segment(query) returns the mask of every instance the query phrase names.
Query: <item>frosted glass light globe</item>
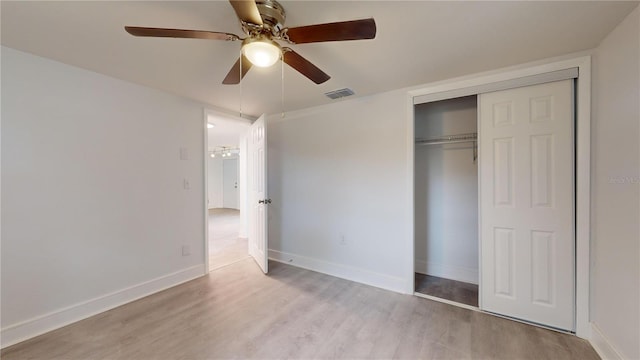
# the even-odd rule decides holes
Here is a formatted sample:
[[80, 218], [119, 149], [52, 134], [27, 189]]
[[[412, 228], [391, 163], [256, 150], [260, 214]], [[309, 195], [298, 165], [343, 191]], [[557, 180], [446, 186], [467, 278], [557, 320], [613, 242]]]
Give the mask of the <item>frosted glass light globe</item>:
[[257, 41], [249, 42], [243, 45], [242, 50], [245, 57], [254, 65], [260, 67], [269, 67], [276, 63], [279, 59], [281, 54], [281, 50], [273, 41], [267, 40], [261, 40]]

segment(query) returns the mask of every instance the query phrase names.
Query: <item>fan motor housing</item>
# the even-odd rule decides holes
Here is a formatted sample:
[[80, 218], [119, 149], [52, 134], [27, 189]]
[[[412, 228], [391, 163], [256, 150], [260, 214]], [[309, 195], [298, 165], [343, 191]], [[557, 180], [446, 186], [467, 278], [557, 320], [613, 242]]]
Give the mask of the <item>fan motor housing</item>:
[[286, 19], [286, 14], [284, 8], [281, 4], [274, 0], [256, 0], [256, 4], [264, 24], [262, 25], [271, 31], [271, 32], [276, 33], [280, 32], [284, 28], [284, 24]]

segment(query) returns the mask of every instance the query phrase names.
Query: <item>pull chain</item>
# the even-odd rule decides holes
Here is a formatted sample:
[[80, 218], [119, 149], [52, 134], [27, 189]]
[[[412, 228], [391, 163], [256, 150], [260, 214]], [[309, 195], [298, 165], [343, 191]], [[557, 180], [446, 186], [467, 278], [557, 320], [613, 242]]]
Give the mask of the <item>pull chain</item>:
[[239, 106], [239, 115], [241, 118], [243, 114], [242, 111], [242, 99], [243, 95], [242, 88], [242, 71], [243, 59], [242, 48], [240, 51], [240, 56], [239, 60], [240, 64], [239, 69], [240, 69], [239, 78], [239, 89], [240, 93]]
[[284, 97], [284, 53], [282, 53], [281, 56], [281, 102], [282, 112], [281, 117], [284, 118], [285, 116]]

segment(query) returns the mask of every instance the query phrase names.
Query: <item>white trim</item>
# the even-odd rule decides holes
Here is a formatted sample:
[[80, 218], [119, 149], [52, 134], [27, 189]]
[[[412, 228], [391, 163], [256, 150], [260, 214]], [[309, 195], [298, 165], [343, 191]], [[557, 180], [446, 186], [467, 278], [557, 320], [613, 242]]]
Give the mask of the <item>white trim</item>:
[[478, 312], [481, 312], [478, 307], [445, 299], [425, 294], [418, 292], [414, 292], [414, 295], [419, 297], [438, 302], [466, 309]]
[[591, 55], [590, 55], [558, 61], [534, 65], [522, 64], [512, 68], [494, 70], [489, 73], [484, 73], [469, 75], [465, 76], [423, 85], [415, 89], [406, 92], [411, 98], [424, 95], [478, 86], [531, 76], [553, 72], [559, 70], [568, 69], [578, 67], [579, 76], [583, 76], [583, 67], [586, 63], [590, 63]]
[[[483, 308], [483, 291], [482, 280], [483, 270], [481, 265], [483, 256], [482, 247], [480, 243], [480, 238], [479, 236], [477, 245], [478, 247], [478, 297], [478, 309]], [[482, 212], [481, 208], [483, 203], [482, 192], [478, 190], [481, 189], [481, 176], [478, 177], [477, 185], [478, 193], [477, 213], [478, 215], [477, 230], [478, 235], [482, 234]], [[478, 136], [482, 138], [480, 122], [481, 106], [480, 102], [477, 100], [476, 119], [476, 129], [478, 129]], [[479, 175], [479, 171], [482, 167], [483, 158], [481, 146], [477, 146], [476, 153], [478, 175]]]
[[208, 118], [210, 111], [204, 107], [203, 112], [203, 150], [204, 157], [203, 164], [204, 172], [203, 170], [204, 179], [203, 183], [204, 193], [204, 265], [205, 273], [210, 273], [209, 254], [209, 199], [209, 176], [208, 165], [209, 159], [208, 136]]
[[411, 254], [406, 262], [410, 265], [407, 269], [407, 278], [412, 280], [407, 282], [406, 294], [414, 294], [415, 290], [415, 255], [416, 251], [415, 238], [415, 144], [415, 129], [413, 96], [408, 96], [406, 103], [408, 116], [410, 120], [407, 124], [407, 135], [406, 139], [407, 149], [407, 162], [406, 166], [408, 173], [406, 177], [407, 181], [408, 196], [407, 203], [411, 204], [409, 213], [405, 217], [407, 222], [406, 227], [410, 240], [408, 242], [409, 248], [406, 250]]
[[476, 86], [468, 87], [437, 93], [432, 93], [412, 98], [415, 105], [447, 99], [480, 94], [483, 93], [511, 89], [526, 86], [536, 85], [551, 82], [576, 78], [579, 76], [577, 67], [567, 69], [554, 71], [541, 74], [533, 75], [505, 80]]
[[606, 360], [620, 360], [625, 359], [615, 348], [611, 343], [607, 337], [601, 332], [598, 326], [594, 323], [590, 323], [592, 331], [591, 336], [589, 340], [590, 343], [601, 359]]
[[415, 263], [415, 272], [447, 279], [478, 285], [479, 275], [478, 269], [459, 266], [447, 265], [439, 263], [430, 262], [416, 258]]
[[[576, 145], [576, 302], [576, 335], [583, 338], [588, 338], [591, 332], [589, 321], [590, 230], [590, 139], [591, 75], [591, 56], [582, 56], [581, 57], [534, 65], [523, 64], [518, 68], [512, 68], [497, 70], [489, 74], [479, 74], [426, 85], [421, 88], [407, 92], [409, 103], [413, 105], [413, 98], [426, 95], [478, 86], [577, 67], [579, 74], [577, 82]], [[408, 158], [413, 160], [414, 115], [413, 106], [408, 107], [406, 123], [408, 133], [407, 137], [411, 144], [408, 148]], [[413, 214], [407, 224], [407, 232], [410, 236], [410, 242], [414, 244]], [[413, 181], [414, 167], [412, 162], [407, 168], [407, 177]], [[414, 187], [409, 186], [409, 195], [412, 212], [414, 201]], [[414, 279], [413, 269], [407, 271], [406, 279]], [[406, 258], [414, 259], [415, 251]]]
[[591, 331], [589, 315], [590, 303], [590, 221], [591, 194], [590, 189], [591, 172], [590, 168], [591, 162], [590, 154], [591, 150], [591, 57], [584, 57], [575, 60], [579, 67], [579, 75], [575, 87], [577, 103], [576, 114], [576, 195], [576, 281], [576, 335], [583, 338], [589, 338]]
[[12, 325], [7, 326], [0, 331], [1, 343], [1, 349], [6, 347], [84, 319], [158, 292], [202, 276], [206, 274], [203, 265], [198, 265], [169, 274], [92, 299]]
[[[323, 260], [308, 257], [274, 250], [268, 250], [270, 260], [279, 262], [305, 269], [364, 284], [396, 292], [404, 293], [407, 287], [406, 281], [401, 278], [378, 273], [363, 269], [345, 265], [333, 263]], [[411, 283], [414, 283], [412, 278]]]

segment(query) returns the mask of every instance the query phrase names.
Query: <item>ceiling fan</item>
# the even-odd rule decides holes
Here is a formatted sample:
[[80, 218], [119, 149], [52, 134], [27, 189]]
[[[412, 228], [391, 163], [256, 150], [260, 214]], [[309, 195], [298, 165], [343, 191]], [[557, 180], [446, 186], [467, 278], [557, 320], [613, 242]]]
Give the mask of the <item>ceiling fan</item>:
[[284, 27], [286, 16], [283, 6], [274, 0], [229, 0], [239, 19], [246, 38], [230, 33], [207, 31], [125, 26], [125, 30], [133, 36], [152, 37], [190, 38], [231, 41], [242, 41], [241, 55], [223, 81], [223, 84], [238, 84], [253, 65], [261, 67], [269, 67], [281, 59], [290, 66], [317, 84], [323, 83], [330, 79], [328, 75], [289, 47], [281, 46], [277, 41], [282, 41], [288, 44], [299, 44], [332, 41], [339, 41], [369, 39], [375, 38], [376, 32], [376, 25], [374, 19], [357, 20], [313, 25], [289, 28]]

